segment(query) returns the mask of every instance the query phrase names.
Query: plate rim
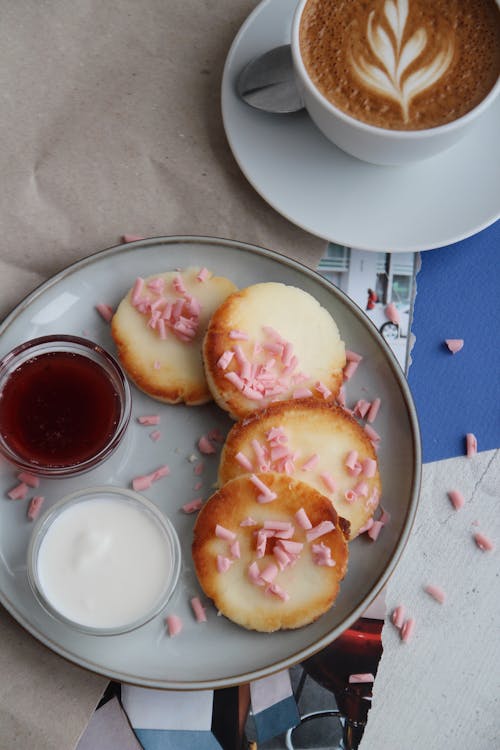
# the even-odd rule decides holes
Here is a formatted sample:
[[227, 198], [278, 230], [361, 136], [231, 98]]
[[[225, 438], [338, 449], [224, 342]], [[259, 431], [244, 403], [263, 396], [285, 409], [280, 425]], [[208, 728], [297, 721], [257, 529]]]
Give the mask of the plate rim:
[[[234, 146], [234, 140], [230, 129], [227, 125], [228, 119], [228, 103], [231, 90], [230, 78], [232, 73], [230, 69], [233, 57], [240, 42], [259, 14], [265, 6], [271, 5], [277, 0], [261, 0], [245, 19], [233, 39], [225, 59], [220, 89], [221, 114], [224, 130], [232, 155], [245, 178], [256, 192], [270, 207], [287, 220], [304, 231], [326, 241], [369, 252], [385, 252], [390, 253], [403, 252], [408, 253], [422, 252], [447, 247], [469, 238], [487, 228], [500, 219], [500, 206], [487, 217], [475, 223], [473, 228], [457, 233], [443, 241], [439, 240], [439, 244], [417, 244], [413, 241], [408, 241], [401, 247], [370, 246], [363, 243], [350, 243], [344, 238], [335, 239], [307, 225], [303, 220], [299, 221], [288, 212], [277, 206], [276, 200], [270, 198], [249, 174], [238, 153]], [[500, 97], [497, 104], [500, 111]], [[375, 169], [380, 167], [367, 164]], [[460, 149], [460, 141], [456, 145]], [[284, 117], [287, 115], [278, 115]]]
[[410, 536], [417, 512], [422, 476], [422, 459], [421, 438], [416, 409], [408, 383], [393, 353], [372, 322], [346, 294], [318, 272], [299, 261], [284, 254], [252, 243], [206, 235], [164, 235], [128, 242], [123, 242], [97, 251], [75, 261], [42, 282], [23, 298], [0, 323], [0, 337], [31, 304], [53, 286], [83, 268], [110, 256], [151, 246], [193, 243], [230, 247], [273, 259], [282, 264], [295, 269], [317, 282], [349, 308], [350, 312], [372, 333], [380, 346], [400, 388], [410, 425], [413, 445], [411, 495], [403, 527], [390, 562], [374, 583], [366, 597], [352, 609], [349, 615], [343, 620], [342, 630], [335, 628], [318, 640], [288, 657], [256, 670], [219, 678], [185, 682], [174, 680], [145, 679], [120, 671], [106, 669], [88, 659], [74, 654], [41, 632], [26, 619], [8, 599], [0, 587], [0, 603], [22, 628], [44, 646], [70, 663], [106, 678], [142, 687], [166, 690], [179, 690], [186, 691], [223, 688], [235, 686], [262, 678], [291, 667], [325, 648], [335, 637], [330, 633], [347, 629], [367, 608], [380, 592], [396, 569]]

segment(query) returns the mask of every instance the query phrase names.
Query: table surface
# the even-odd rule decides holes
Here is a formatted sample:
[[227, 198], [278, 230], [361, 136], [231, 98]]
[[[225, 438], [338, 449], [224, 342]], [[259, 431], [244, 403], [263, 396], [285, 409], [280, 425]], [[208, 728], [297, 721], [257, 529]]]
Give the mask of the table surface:
[[[323, 252], [324, 242], [298, 229], [267, 206], [242, 177], [226, 142], [219, 109], [220, 81], [225, 58], [238, 28], [257, 3], [249, 0], [219, 0], [213, 4], [196, 0], [110, 0], [106, 4], [83, 0], [76, 5], [54, 0], [38, 4], [22, 0], [14, 4], [3, 1], [0, 31], [0, 77], [2, 96], [0, 151], [3, 187], [0, 202], [0, 314], [4, 317], [21, 298], [54, 273], [94, 251], [117, 244], [123, 232], [140, 235], [197, 234], [227, 237], [270, 247], [315, 267]], [[403, 645], [391, 624], [384, 627], [384, 652], [374, 690], [374, 702], [361, 748], [381, 749], [498, 747], [498, 673], [499, 641], [493, 634], [500, 618], [496, 552], [483, 553], [472, 543], [472, 532], [477, 528], [499, 540], [498, 494], [500, 462], [496, 444], [471, 459], [458, 455], [425, 463], [420, 507], [408, 547], [386, 590], [388, 610], [403, 602], [418, 624], [412, 642]], [[31, 638], [2, 609], [0, 621], [0, 749], [72, 750], [108, 682], [60, 659]], [[472, 238], [466, 249], [430, 251], [445, 254], [450, 275], [456, 259], [470, 258], [471, 268], [480, 263], [491, 236], [482, 232], [483, 240]], [[443, 586], [449, 595], [443, 606], [429, 599], [422, 586], [431, 582]], [[465, 508], [457, 514], [445, 497], [452, 484], [467, 498]], [[431, 321], [425, 323], [436, 344], [450, 334]], [[479, 304], [480, 290], [461, 298], [458, 309]], [[492, 296], [484, 304], [498, 307], [498, 299]], [[498, 285], [498, 263], [490, 270]]]

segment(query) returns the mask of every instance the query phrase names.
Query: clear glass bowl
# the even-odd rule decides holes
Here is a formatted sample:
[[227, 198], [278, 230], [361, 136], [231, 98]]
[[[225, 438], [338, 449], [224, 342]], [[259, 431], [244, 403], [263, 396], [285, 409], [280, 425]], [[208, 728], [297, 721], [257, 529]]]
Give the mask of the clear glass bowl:
[[[32, 591], [40, 604], [52, 617], [81, 632], [93, 635], [116, 635], [136, 629], [153, 619], [164, 609], [178, 582], [181, 566], [181, 548], [178, 536], [171, 522], [151, 501], [131, 490], [109, 486], [96, 486], [77, 491], [60, 500], [37, 521], [29, 543], [27, 559], [27, 574]], [[127, 515], [127, 529], [118, 523], [120, 516]], [[85, 522], [84, 518], [91, 519], [90, 526]], [[134, 567], [132, 577], [129, 566]], [[86, 605], [90, 597], [92, 606]]]
[[[20, 469], [38, 476], [51, 477], [68, 477], [91, 470], [108, 458], [120, 444], [130, 420], [131, 408], [131, 394], [127, 379], [119, 363], [98, 344], [83, 338], [67, 335], [49, 335], [28, 341], [16, 347], [0, 360], [0, 451], [6, 459]], [[26, 388], [29, 396], [29, 374], [26, 381], [26, 373], [38, 364], [52, 360], [52, 367], [59, 367], [57, 357], [62, 354], [70, 356], [65, 360], [80, 361], [77, 355], [91, 361], [96, 378], [101, 377], [101, 385], [111, 386], [108, 392], [113, 404], [109, 407], [114, 413], [113, 422], [96, 443], [95, 449], [88, 448], [79, 458], [64, 457], [55, 453], [49, 458], [30, 449], [29, 443], [23, 445], [15, 431], [19, 429], [15, 424], [15, 419], [20, 419], [21, 408], [9, 414], [9, 402], [15, 399], [11, 396], [4, 400], [5, 392], [12, 393], [12, 388]], [[82, 403], [94, 403], [91, 397], [97, 397], [95, 409], [89, 408], [97, 430], [101, 416], [97, 401], [104, 388], [91, 391], [87, 382], [74, 379], [73, 390], [82, 395]], [[32, 386], [38, 376], [31, 374]]]

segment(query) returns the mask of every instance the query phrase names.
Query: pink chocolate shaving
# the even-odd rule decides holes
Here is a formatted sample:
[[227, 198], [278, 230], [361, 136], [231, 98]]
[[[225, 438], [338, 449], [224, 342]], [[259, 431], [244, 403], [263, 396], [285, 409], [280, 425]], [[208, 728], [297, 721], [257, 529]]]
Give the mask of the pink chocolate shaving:
[[129, 243], [137, 241], [144, 239], [144, 237], [142, 236], [137, 235], [133, 234], [123, 234], [122, 239], [123, 243]]
[[241, 451], [237, 453], [235, 457], [236, 461], [240, 464], [240, 466], [248, 471], [252, 472], [254, 468], [250, 460], [241, 452]]
[[433, 584], [429, 584], [424, 587], [425, 592], [427, 593], [440, 604], [444, 603], [446, 596], [444, 590], [440, 587]]
[[39, 486], [40, 482], [39, 478], [36, 476], [27, 472], [21, 472], [16, 476], [20, 482], [25, 484], [32, 488], [36, 488]]
[[364, 399], [360, 399], [355, 403], [353, 410], [354, 415], [358, 416], [362, 419], [365, 418], [371, 406], [370, 402]]
[[349, 361], [346, 365], [343, 370], [343, 377], [345, 381], [349, 381], [358, 368], [359, 362], [352, 360], [354, 361]]
[[471, 457], [477, 454], [477, 439], [473, 433], [466, 433], [466, 453], [467, 457]]
[[312, 544], [311, 550], [314, 563], [319, 566], [333, 567], [336, 565], [336, 561], [332, 559], [331, 554], [331, 550], [328, 546], [321, 542], [318, 544]]
[[198, 448], [200, 452], [207, 455], [214, 454], [216, 451], [216, 449], [212, 442], [209, 439], [207, 435], [202, 435], [198, 442]]
[[192, 597], [190, 602], [195, 618], [198, 623], [207, 622], [206, 612], [205, 608], [198, 597]]
[[230, 546], [230, 550], [231, 556], [235, 559], [240, 559], [241, 555], [240, 548], [240, 544], [238, 540], [236, 539]]
[[404, 605], [398, 605], [393, 611], [391, 618], [392, 623], [399, 629], [401, 629], [403, 625], [405, 617], [406, 611]]
[[228, 366], [234, 356], [234, 352], [226, 350], [219, 358], [216, 364], [220, 369], [225, 370]]
[[260, 493], [257, 498], [258, 502], [265, 503], [273, 501], [277, 496], [276, 492], [271, 491], [269, 487], [263, 482], [254, 474], [250, 474], [250, 480], [256, 488], [260, 490]]
[[200, 283], [204, 282], [209, 278], [210, 274], [209, 270], [204, 267], [200, 269], [200, 270], [196, 277], [196, 278]]
[[230, 542], [234, 541], [236, 538], [236, 534], [218, 523], [215, 528], [215, 533], [216, 537], [223, 539]]
[[312, 524], [304, 508], [301, 508], [294, 514], [298, 524], [302, 529], [307, 530], [312, 528]]
[[329, 398], [332, 394], [332, 391], [324, 384], [320, 381], [315, 384], [315, 387], [319, 394], [322, 395], [325, 400]]
[[197, 476], [199, 476], [203, 473], [204, 469], [204, 465], [203, 461], [199, 461], [194, 467], [193, 469], [193, 473]]
[[272, 583], [267, 587], [266, 591], [278, 597], [283, 601], [289, 601], [290, 596], [283, 588], [274, 583]]
[[368, 536], [373, 540], [371, 541], [376, 541], [384, 524], [383, 524], [381, 520], [375, 520], [369, 530], [367, 532]]
[[114, 313], [113, 309], [110, 305], [103, 303], [99, 303], [95, 305], [96, 311], [100, 314], [104, 321], [109, 323], [112, 318]]
[[326, 489], [330, 492], [335, 492], [337, 488], [336, 482], [332, 476], [328, 472], [324, 472], [319, 475]]
[[492, 540], [481, 532], [476, 532], [473, 536], [475, 542], [479, 549], [483, 551], [492, 551], [496, 548]]
[[464, 344], [464, 339], [445, 339], [446, 345], [451, 353], [454, 354], [458, 352], [463, 348]]
[[44, 502], [44, 496], [35, 495], [31, 500], [27, 512], [27, 516], [29, 520], [35, 520], [39, 513]]
[[346, 350], [345, 354], [347, 363], [352, 361], [358, 363], [362, 360], [362, 356], [355, 352], [351, 350]]
[[272, 583], [276, 577], [278, 573], [278, 567], [273, 563], [269, 563], [262, 571], [260, 574], [261, 579], [266, 583]]
[[371, 404], [367, 413], [366, 417], [368, 422], [371, 423], [373, 422], [378, 414], [380, 408], [381, 400], [380, 398], [376, 398]]
[[169, 635], [172, 638], [179, 634], [182, 631], [183, 625], [182, 621], [180, 617], [176, 615], [169, 615], [166, 619], [166, 623]]
[[318, 454], [313, 454], [301, 465], [301, 470], [306, 472], [314, 469], [318, 465], [320, 458]]
[[246, 333], [242, 331], [233, 329], [229, 333], [229, 338], [233, 340], [237, 340], [248, 341], [250, 336]]
[[447, 494], [455, 510], [459, 510], [465, 505], [465, 500], [463, 494], [458, 490], [450, 490]]
[[334, 530], [334, 524], [330, 521], [322, 521], [317, 525], [306, 531], [306, 537], [309, 542], [311, 542], [320, 537]]
[[400, 321], [400, 317], [399, 312], [393, 301], [386, 306], [385, 310], [385, 314], [389, 321], [394, 324], [399, 325]]
[[216, 558], [217, 571], [220, 573], [228, 572], [227, 571], [233, 563], [233, 561], [227, 557], [220, 554], [218, 554]]
[[377, 467], [377, 461], [371, 458], [365, 458], [361, 463], [361, 468], [362, 466], [361, 473], [367, 478], [371, 478], [375, 476]]
[[139, 416], [137, 420], [141, 425], [145, 425], [152, 426], [160, 424], [160, 416], [157, 414], [153, 415], [149, 415]]
[[8, 497], [13, 500], [24, 500], [27, 496], [29, 489], [27, 483], [21, 482], [16, 486], [6, 493]]
[[159, 430], [153, 430], [149, 435], [150, 439], [155, 442], [159, 440], [161, 438], [162, 434]]
[[187, 514], [191, 514], [196, 512], [200, 510], [203, 502], [202, 498], [195, 498], [182, 506], [182, 510]]
[[240, 523], [241, 528], [242, 527], [249, 527], [257, 525], [257, 523], [252, 517], [248, 516]]
[[401, 640], [405, 643], [409, 642], [413, 635], [415, 627], [415, 620], [412, 618], [408, 618], [404, 623], [401, 628]]

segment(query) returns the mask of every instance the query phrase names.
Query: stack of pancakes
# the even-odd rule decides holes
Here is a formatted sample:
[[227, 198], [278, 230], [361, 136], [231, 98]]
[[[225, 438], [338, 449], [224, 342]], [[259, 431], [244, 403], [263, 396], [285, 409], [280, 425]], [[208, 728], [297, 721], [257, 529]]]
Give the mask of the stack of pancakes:
[[[348, 543], [363, 530], [377, 507], [382, 490], [374, 446], [360, 424], [336, 402], [346, 361], [344, 345], [333, 317], [306, 291], [279, 283], [259, 283], [237, 291], [229, 280], [209, 274], [200, 282], [200, 268], [161, 274], [162, 299], [158, 302], [156, 276], [146, 279], [140, 295], [133, 288], [120, 305], [112, 321], [112, 331], [123, 366], [135, 383], [153, 397], [171, 403], [199, 404], [211, 398], [237, 421], [225, 441], [219, 466], [218, 489], [203, 506], [195, 523], [192, 553], [199, 584], [221, 613], [244, 627], [265, 632], [300, 627], [312, 622], [332, 606], [347, 568]], [[164, 309], [167, 295], [188, 300], [185, 310], [199, 310], [189, 338], [177, 339], [175, 326], [161, 337], [150, 310]]]

